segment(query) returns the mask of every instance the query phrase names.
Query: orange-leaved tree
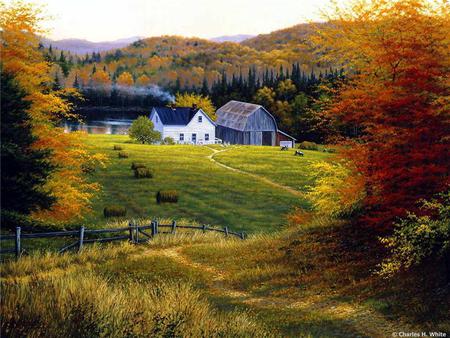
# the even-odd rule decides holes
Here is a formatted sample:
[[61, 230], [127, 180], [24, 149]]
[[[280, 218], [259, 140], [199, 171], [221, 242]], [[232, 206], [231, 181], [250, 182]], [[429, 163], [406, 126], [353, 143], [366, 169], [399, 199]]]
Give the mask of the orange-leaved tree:
[[345, 152], [346, 156], [353, 160], [359, 172], [364, 176], [366, 193], [365, 203], [367, 224], [382, 228], [387, 228], [396, 217], [405, 215], [408, 210], [419, 212], [417, 201], [423, 198], [430, 198], [449, 184], [449, 83], [448, 74], [450, 63], [449, 39], [450, 35], [449, 25], [450, 21], [449, 10], [445, 2], [421, 0], [355, 0], [346, 7], [336, 5], [327, 15], [328, 24], [320, 28], [314, 38], [315, 47], [324, 60], [345, 66], [348, 80], [327, 112], [335, 119], [353, 126], [359, 131], [357, 137], [351, 141], [358, 146]]
[[51, 150], [51, 161], [57, 169], [51, 176], [45, 187], [57, 199], [51, 209], [37, 211], [34, 216], [41, 219], [48, 219], [60, 221], [66, 221], [87, 211], [90, 206], [90, 201], [95, 191], [99, 189], [98, 184], [88, 182], [83, 173], [84, 166], [88, 163], [102, 163], [105, 158], [100, 154], [91, 154], [82, 140], [82, 135], [78, 133], [64, 133], [63, 129], [58, 127], [61, 118], [74, 117], [72, 104], [67, 98], [78, 94], [73, 89], [65, 90], [53, 90], [53, 81], [50, 75], [52, 64], [45, 60], [39, 49], [39, 35], [46, 33], [40, 28], [41, 21], [45, 19], [40, 8], [21, 1], [17, 1], [8, 6], [0, 2], [1, 44], [2, 42], [1, 57], [3, 70], [13, 75], [26, 93], [26, 98], [30, 103], [29, 113], [32, 119], [32, 132], [38, 138], [34, 145], [37, 148]]

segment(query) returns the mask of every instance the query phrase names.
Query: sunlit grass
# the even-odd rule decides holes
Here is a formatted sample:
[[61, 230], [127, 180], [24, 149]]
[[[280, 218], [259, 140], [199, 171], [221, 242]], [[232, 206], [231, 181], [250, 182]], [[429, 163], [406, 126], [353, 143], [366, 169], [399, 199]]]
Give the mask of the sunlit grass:
[[[127, 136], [113, 135], [87, 135], [87, 142], [94, 146], [95, 151], [106, 153], [111, 159], [106, 169], [100, 169], [92, 176], [92, 180], [98, 181], [104, 188], [94, 201], [93, 213], [87, 216], [85, 222], [91, 226], [99, 227], [104, 225], [103, 208], [108, 205], [117, 204], [125, 206], [128, 212], [127, 218], [143, 218], [194, 219], [201, 224], [210, 224], [246, 232], [271, 232], [279, 230], [286, 224], [286, 215], [295, 207], [308, 208], [306, 201], [286, 191], [267, 184], [249, 176], [234, 172], [221, 167], [207, 158], [213, 151], [207, 147], [182, 145], [168, 146], [158, 146], [127, 143], [129, 140]], [[270, 167], [258, 173], [272, 179], [274, 175], [278, 177], [284, 177], [286, 172], [300, 184], [310, 182], [308, 178], [308, 164], [311, 160], [300, 159], [280, 153], [277, 147], [255, 147], [255, 149], [237, 150], [233, 147], [224, 147], [216, 145], [217, 150], [230, 149], [217, 155], [219, 160], [229, 152], [228, 157], [248, 167], [264, 162]], [[130, 168], [132, 161], [144, 162], [154, 173], [154, 179], [135, 179]], [[178, 191], [180, 198], [178, 203], [157, 205], [155, 198], [156, 192], [161, 189]], [[117, 159], [117, 152], [113, 150], [113, 145], [120, 145], [130, 155], [128, 159]], [[314, 158], [319, 159], [327, 155], [319, 153]], [[257, 150], [257, 159], [253, 154]]]

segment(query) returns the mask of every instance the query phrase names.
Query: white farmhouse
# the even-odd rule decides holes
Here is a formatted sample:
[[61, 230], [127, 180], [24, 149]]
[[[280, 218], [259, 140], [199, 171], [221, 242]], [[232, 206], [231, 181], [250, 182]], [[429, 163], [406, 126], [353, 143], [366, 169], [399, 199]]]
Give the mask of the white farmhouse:
[[195, 107], [154, 107], [150, 114], [150, 120], [154, 123], [155, 129], [161, 133], [163, 139], [166, 137], [172, 137], [177, 143], [200, 144], [215, 144], [215, 130], [216, 126], [214, 122], [210, 119], [206, 113]]

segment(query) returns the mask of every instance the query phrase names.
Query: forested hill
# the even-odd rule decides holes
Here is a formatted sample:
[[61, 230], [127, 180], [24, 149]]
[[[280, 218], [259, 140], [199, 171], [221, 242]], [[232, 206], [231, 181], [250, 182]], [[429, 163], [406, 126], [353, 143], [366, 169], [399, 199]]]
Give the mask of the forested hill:
[[246, 40], [241, 43], [242, 45], [250, 47], [257, 50], [264, 51], [281, 50], [291, 48], [298, 48], [304, 44], [317, 27], [323, 25], [323, 23], [303, 23], [305, 24], [300, 24], [287, 28], [275, 31], [268, 34], [261, 34], [255, 37]]
[[[241, 43], [226, 42], [220, 43], [198, 38], [188, 38], [176, 36], [155, 37], [139, 40], [124, 48], [98, 53], [87, 54], [81, 57], [65, 53], [64, 58], [60, 63], [61, 69], [55, 68], [55, 75], [64, 86], [72, 86], [77, 75], [79, 85], [87, 86], [92, 80], [96, 82], [101, 78], [106, 81], [115, 82], [124, 71], [129, 72], [137, 84], [148, 83], [156, 84], [168, 88], [188, 90], [195, 88], [201, 88], [205, 81], [210, 86], [225, 74], [230, 80], [233, 75], [247, 77], [250, 68], [255, 68], [257, 77], [261, 78], [265, 71], [272, 71], [276, 74], [281, 71], [292, 70], [293, 63], [298, 63], [302, 72], [309, 73], [314, 70], [317, 74], [322, 70], [328, 69], [330, 65], [319, 65], [309, 50], [305, 48], [303, 43], [312, 28], [307, 24], [302, 24], [283, 30], [249, 39]], [[49, 58], [57, 61], [61, 58], [60, 51], [50, 51]], [[97, 79], [92, 79], [92, 75], [98, 70], [105, 70], [108, 80], [104, 74], [96, 75]]]

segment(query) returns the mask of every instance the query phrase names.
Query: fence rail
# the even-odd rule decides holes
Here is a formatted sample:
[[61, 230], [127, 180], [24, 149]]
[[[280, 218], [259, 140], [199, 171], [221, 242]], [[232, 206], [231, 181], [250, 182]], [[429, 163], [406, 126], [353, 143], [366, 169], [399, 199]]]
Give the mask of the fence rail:
[[[140, 225], [130, 222], [128, 227], [105, 229], [87, 229], [83, 226], [78, 230], [62, 231], [35, 233], [22, 233], [21, 227], [16, 227], [14, 235], [0, 235], [0, 241], [14, 240], [14, 248], [4, 249], [0, 250], [0, 254], [9, 254], [14, 253], [18, 259], [24, 251], [21, 245], [21, 239], [28, 239], [45, 238], [68, 237], [76, 238], [76, 241], [61, 248], [59, 254], [77, 247], [80, 252], [85, 244], [100, 242], [107, 242], [127, 240], [135, 244], [146, 242], [150, 240], [159, 234], [175, 234], [177, 229], [190, 229], [206, 231], [213, 231], [223, 233], [227, 236], [235, 236], [244, 240], [246, 236], [244, 232], [239, 232], [230, 231], [227, 226], [222, 229], [210, 227], [205, 225], [201, 226], [187, 225], [178, 225], [175, 220], [168, 224], [161, 224], [157, 221], [151, 221], [149, 225]], [[90, 235], [120, 233], [127, 232], [127, 235], [110, 237], [90, 238], [85, 238]], [[160, 231], [159, 228], [169, 228], [171, 231]], [[139, 239], [141, 234], [144, 239]], [[150, 233], [145, 231], [150, 229]]]

